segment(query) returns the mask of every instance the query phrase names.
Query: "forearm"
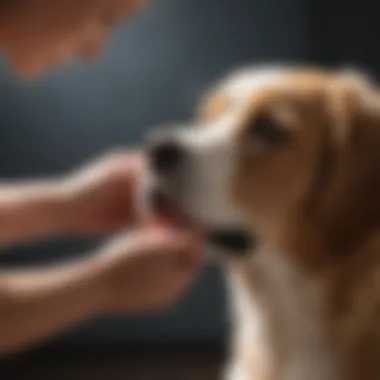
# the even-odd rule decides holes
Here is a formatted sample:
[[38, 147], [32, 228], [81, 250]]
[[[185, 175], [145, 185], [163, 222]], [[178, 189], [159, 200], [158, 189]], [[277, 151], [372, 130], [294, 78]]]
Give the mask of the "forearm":
[[105, 268], [98, 265], [95, 259], [90, 258], [82, 261], [63, 266], [59, 266], [38, 270], [29, 270], [10, 272], [0, 272], [0, 355], [5, 355], [21, 349], [26, 348], [73, 324], [81, 321], [102, 310], [104, 303], [104, 285], [103, 276]]
[[69, 231], [69, 222], [71, 210], [69, 198], [63, 186], [58, 182], [45, 182], [41, 181], [27, 184], [0, 184], [0, 244], [6, 244], [40, 238], [49, 235], [53, 235]]

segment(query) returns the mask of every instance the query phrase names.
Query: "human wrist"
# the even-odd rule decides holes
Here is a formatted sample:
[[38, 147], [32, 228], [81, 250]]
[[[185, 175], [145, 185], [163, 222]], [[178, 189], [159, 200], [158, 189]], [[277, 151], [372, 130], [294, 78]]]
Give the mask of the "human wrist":
[[62, 185], [61, 181], [51, 181], [39, 180], [37, 181], [1, 183], [0, 188], [0, 240], [4, 243], [11, 243], [15, 241], [28, 240], [44, 236], [61, 234], [69, 231], [74, 207], [70, 205], [67, 189]]
[[76, 188], [72, 184], [70, 180], [66, 178], [57, 178], [46, 187], [47, 192], [49, 192], [53, 207], [52, 207], [56, 212], [56, 219], [55, 221], [58, 232], [65, 234], [77, 234], [78, 226], [78, 222], [81, 218], [82, 211], [80, 202], [78, 202], [78, 196]]
[[91, 257], [80, 261], [76, 261], [70, 264], [56, 266], [39, 270], [5, 271], [0, 272], [0, 316], [1, 336], [0, 353], [13, 351], [49, 336], [65, 328], [100, 314], [104, 311], [105, 299], [103, 295], [99, 274], [93, 266], [94, 261]]
[[35, 212], [42, 224], [46, 224], [46, 230], [53, 234], [69, 234], [73, 232], [75, 221], [77, 216], [80, 211], [75, 203], [71, 192], [66, 180], [60, 179], [56, 179], [52, 181], [38, 181], [35, 185], [31, 185], [25, 189], [24, 195], [26, 203], [29, 199], [31, 210]]
[[140, 266], [144, 261], [140, 261], [138, 242], [132, 231], [127, 238], [119, 239], [117, 238], [104, 246], [99, 248], [93, 256], [92, 267], [93, 272], [96, 278], [98, 293], [98, 304], [103, 312], [113, 313], [114, 312], [132, 312], [140, 308], [136, 299], [140, 298], [141, 294], [136, 294], [136, 273], [141, 269]]

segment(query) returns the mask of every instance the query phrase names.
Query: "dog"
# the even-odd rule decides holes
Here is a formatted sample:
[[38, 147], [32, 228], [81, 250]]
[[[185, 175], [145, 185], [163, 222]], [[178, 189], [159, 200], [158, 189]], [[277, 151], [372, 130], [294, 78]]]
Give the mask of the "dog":
[[269, 66], [249, 67], [230, 73], [211, 88], [202, 101], [193, 121], [159, 129], [147, 139], [148, 170], [145, 190], [149, 189], [150, 205], [159, 217], [193, 224], [202, 229], [210, 246], [219, 251], [220, 260], [226, 273], [231, 306], [232, 329], [230, 361], [226, 369], [226, 380], [374, 380], [380, 377], [380, 94], [373, 80], [360, 72], [296, 66]]

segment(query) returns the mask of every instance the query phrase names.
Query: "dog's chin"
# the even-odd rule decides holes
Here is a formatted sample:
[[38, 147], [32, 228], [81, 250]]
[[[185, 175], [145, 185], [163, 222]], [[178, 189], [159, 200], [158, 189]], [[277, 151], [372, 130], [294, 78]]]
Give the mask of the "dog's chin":
[[252, 250], [255, 243], [255, 239], [249, 231], [235, 226], [222, 227], [215, 225], [205, 225], [189, 215], [179, 206], [177, 202], [164, 191], [158, 187], [150, 188], [149, 200], [151, 212], [156, 223], [172, 228], [179, 229], [190, 229], [199, 231], [204, 236], [206, 244], [210, 247], [212, 251], [217, 251], [221, 253], [235, 256], [240, 255], [245, 255]]

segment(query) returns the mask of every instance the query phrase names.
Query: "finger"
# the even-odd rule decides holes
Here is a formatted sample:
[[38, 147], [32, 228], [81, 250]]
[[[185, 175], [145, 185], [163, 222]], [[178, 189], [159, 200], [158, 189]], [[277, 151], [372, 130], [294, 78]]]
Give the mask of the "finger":
[[143, 246], [141, 247], [146, 252], [155, 253], [168, 258], [172, 261], [174, 260], [184, 252], [187, 252], [193, 249], [195, 237], [192, 233], [186, 232], [180, 232], [168, 229], [165, 229], [155, 226], [139, 232], [139, 236], [143, 241]]
[[140, 173], [141, 170], [145, 167], [146, 161], [144, 155], [139, 152], [139, 153], [134, 152], [136, 153], [130, 153], [122, 158], [120, 159], [123, 163], [129, 167], [132, 173], [133, 174]]
[[145, 162], [145, 158], [141, 151], [136, 149], [128, 148], [115, 148], [110, 152], [106, 153], [105, 157], [102, 157], [99, 161], [103, 162], [105, 158], [107, 161], [111, 162], [113, 166], [117, 165], [117, 166], [121, 165], [123, 168], [128, 167], [137, 168], [141, 168]]
[[191, 276], [197, 272], [202, 265], [203, 259], [203, 238], [198, 232], [190, 230], [185, 230], [167, 229], [161, 230], [164, 238], [163, 243], [167, 246], [162, 247], [163, 255], [165, 255], [170, 262], [171, 270], [181, 273], [188, 276]]
[[198, 271], [202, 265], [203, 261], [203, 242], [202, 238], [195, 234], [192, 234], [192, 238], [189, 245], [183, 250], [178, 252], [173, 258], [173, 265], [180, 271], [190, 276]]
[[189, 250], [194, 244], [194, 237], [192, 234], [184, 233], [183, 234], [172, 231], [164, 230], [157, 227], [150, 227], [127, 233], [116, 238], [113, 242], [112, 247], [117, 250], [119, 249], [123, 249], [128, 251], [130, 255], [143, 255], [150, 254], [157, 255], [172, 263], [176, 259], [179, 252], [184, 252]]

